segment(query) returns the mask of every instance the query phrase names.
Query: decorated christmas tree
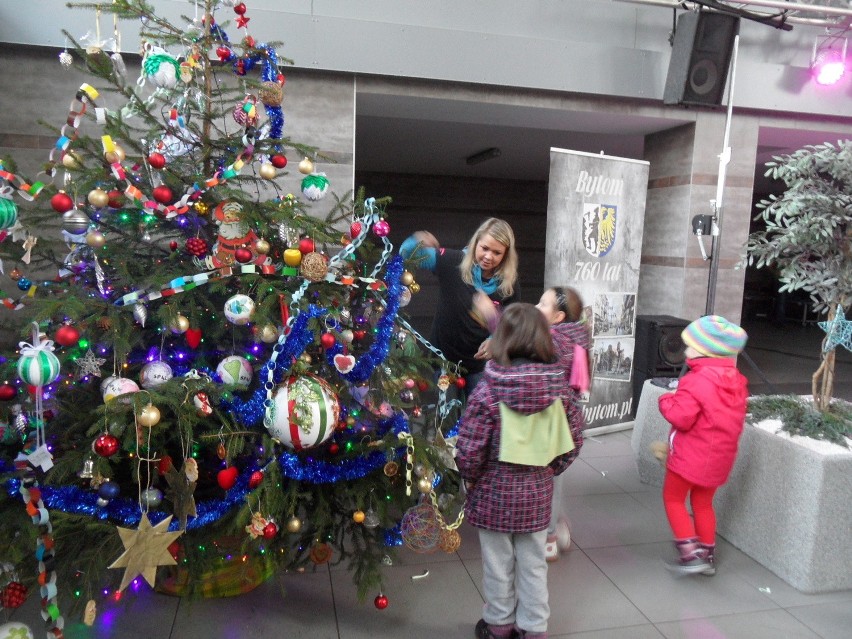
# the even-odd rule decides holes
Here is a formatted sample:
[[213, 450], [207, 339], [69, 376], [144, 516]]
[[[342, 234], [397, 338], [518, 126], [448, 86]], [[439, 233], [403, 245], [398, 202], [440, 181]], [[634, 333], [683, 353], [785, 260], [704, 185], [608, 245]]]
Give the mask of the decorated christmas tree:
[[[18, 334], [0, 369], [0, 545], [2, 606], [15, 607], [28, 593], [41, 599], [48, 623], [60, 634], [62, 611], [85, 607], [91, 618], [99, 599], [145, 583], [178, 595], [231, 595], [260, 582], [276, 570], [300, 570], [332, 561], [348, 565], [361, 596], [377, 592], [376, 607], [387, 606], [380, 570], [400, 544], [422, 552], [458, 548], [459, 484], [450, 453], [454, 414], [442, 394], [455, 375], [399, 314], [417, 285], [388, 240], [387, 199], [332, 195], [327, 178], [314, 170], [315, 150], [284, 137], [283, 64], [274, 47], [249, 35], [247, 7], [232, 1], [199, 0], [195, 16], [176, 26], [161, 18], [142, 0], [76, 6], [142, 24], [143, 53], [137, 82], [117, 49], [77, 42], [59, 61], [87, 69], [93, 79], [79, 87], [39, 182], [19, 173], [11, 157], [0, 165], [0, 252], [5, 268], [2, 298]], [[276, 181], [288, 168], [288, 153], [304, 175], [297, 195], [280, 191]], [[242, 30], [239, 41], [228, 39], [229, 26]], [[433, 370], [445, 369], [435, 388]], [[119, 106], [102, 107], [106, 95]]]

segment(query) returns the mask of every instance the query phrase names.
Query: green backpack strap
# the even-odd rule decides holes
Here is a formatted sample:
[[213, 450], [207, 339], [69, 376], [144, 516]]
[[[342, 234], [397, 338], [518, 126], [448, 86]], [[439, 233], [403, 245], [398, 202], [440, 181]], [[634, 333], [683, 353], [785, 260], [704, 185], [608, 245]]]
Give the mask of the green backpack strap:
[[503, 403], [499, 403], [501, 422], [501, 436], [499, 460], [503, 462], [533, 466], [548, 466], [553, 459], [574, 449], [575, 446], [561, 399], [556, 399], [544, 410], [528, 415], [514, 411]]

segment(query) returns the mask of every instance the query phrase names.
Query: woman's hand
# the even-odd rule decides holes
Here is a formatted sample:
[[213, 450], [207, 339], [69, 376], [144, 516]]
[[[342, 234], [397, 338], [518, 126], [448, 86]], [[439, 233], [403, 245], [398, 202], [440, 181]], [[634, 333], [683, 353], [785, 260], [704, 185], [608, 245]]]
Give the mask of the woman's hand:
[[482, 342], [474, 356], [475, 359], [482, 360], [487, 360], [491, 359], [491, 354], [489, 350], [490, 338]]
[[473, 296], [472, 302], [473, 306], [471, 315], [475, 318], [474, 319], [490, 332], [495, 331], [499, 318], [499, 314], [493, 302], [486, 294], [481, 291], [476, 291]]
[[432, 248], [440, 248], [440, 245], [436, 237], [431, 233], [427, 231], [418, 231], [413, 234], [413, 236], [417, 241], [420, 244], [425, 247]]

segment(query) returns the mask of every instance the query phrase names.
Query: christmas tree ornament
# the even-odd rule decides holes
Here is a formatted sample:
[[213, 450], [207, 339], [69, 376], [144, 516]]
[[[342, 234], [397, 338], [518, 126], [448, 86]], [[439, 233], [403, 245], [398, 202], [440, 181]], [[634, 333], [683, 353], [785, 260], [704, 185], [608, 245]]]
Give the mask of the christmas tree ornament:
[[258, 171], [259, 175], [263, 178], [269, 180], [274, 179], [277, 175], [277, 170], [273, 164], [269, 163], [262, 163]]
[[[253, 513], [249, 524], [245, 526], [244, 530], [247, 532], [252, 539], [256, 539], [264, 535], [264, 531], [269, 522], [260, 512]], [[276, 531], [277, 533], [277, 526]]]
[[351, 224], [350, 227], [349, 234], [351, 239], [356, 239], [360, 236], [362, 229], [361, 223], [356, 221]]
[[217, 446], [217, 456], [220, 460], [224, 460], [227, 456], [227, 450], [223, 442], [220, 441]]
[[399, 467], [398, 463], [393, 461], [389, 461], [384, 465], [383, 469], [383, 473], [388, 477], [395, 477], [399, 471]]
[[32, 283], [29, 279], [21, 277], [17, 283], [17, 287], [22, 291], [29, 291], [32, 285]]
[[383, 610], [387, 608], [389, 604], [388, 598], [384, 594], [380, 594], [374, 598], [374, 603], [375, 607], [379, 610]]
[[181, 535], [182, 531], [168, 532], [169, 525], [172, 519], [171, 514], [153, 527], [150, 522], [147, 513], [143, 512], [138, 529], [132, 529], [116, 527], [124, 547], [124, 553], [108, 567], [112, 569], [126, 568], [118, 591], [122, 591], [138, 576], [142, 576], [151, 587], [155, 586], [156, 567], [163, 565], [173, 565], [177, 563], [168, 550], [168, 546]]
[[94, 460], [88, 457], [83, 461], [83, 468], [76, 475], [81, 479], [91, 479], [95, 477], [94, 468]]
[[300, 519], [295, 516], [291, 516], [288, 520], [286, 524], [286, 528], [289, 533], [294, 534], [300, 532], [302, 527], [302, 523]]
[[363, 523], [366, 517], [365, 513], [361, 510], [357, 510], [353, 513], [352, 518], [355, 523]]
[[283, 100], [283, 87], [277, 81], [264, 81], [258, 91], [258, 96], [260, 100], [265, 106], [272, 107], [276, 107], [280, 106]]
[[86, 197], [90, 204], [96, 208], [100, 209], [106, 206], [109, 201], [109, 196], [107, 192], [100, 188], [93, 188]]
[[109, 433], [105, 433], [98, 436], [94, 441], [92, 445], [93, 452], [102, 457], [110, 457], [116, 454], [120, 448], [120, 443], [117, 437]]
[[194, 208], [198, 215], [202, 216], [206, 216], [209, 212], [209, 206], [206, 202], [199, 200], [194, 204]]
[[92, 230], [87, 233], [86, 238], [86, 244], [91, 247], [97, 249], [102, 248], [106, 243], [106, 239], [104, 235], [101, 231], [97, 230]]
[[34, 331], [33, 343], [20, 342], [20, 356], [17, 363], [17, 372], [21, 380], [30, 385], [39, 388], [51, 383], [60, 375], [60, 363], [54, 352], [52, 340], [40, 341], [38, 333]]
[[251, 250], [243, 247], [240, 247], [234, 250], [234, 257], [236, 261], [241, 264], [245, 264], [252, 261], [254, 256]]
[[163, 499], [163, 493], [155, 487], [149, 487], [141, 492], [140, 497], [140, 502], [143, 508], [148, 509], [157, 508], [161, 503]]
[[316, 249], [316, 245], [313, 239], [309, 236], [305, 236], [300, 239], [298, 244], [298, 248], [300, 252], [304, 255], [314, 252]]
[[298, 168], [299, 172], [306, 175], [313, 173], [314, 169], [314, 163], [308, 158], [306, 157], [299, 163]]
[[198, 328], [194, 328], [190, 327], [185, 333], [185, 336], [187, 344], [190, 348], [194, 349], [198, 348], [202, 340], [202, 331]]
[[457, 377], [455, 380], [455, 384], [457, 388], [462, 389], [466, 388], [466, 381], [464, 377]]
[[354, 356], [346, 354], [338, 354], [333, 357], [333, 364], [335, 368], [339, 373], [344, 374], [349, 373], [355, 366], [357, 362]]
[[143, 60], [143, 73], [146, 78], [150, 79], [155, 86], [166, 89], [172, 89], [176, 87], [178, 81], [179, 71], [179, 65], [177, 60], [161, 48], [150, 45], [146, 45], [146, 51]]
[[18, 209], [16, 203], [11, 199], [0, 195], [0, 230], [12, 228], [16, 223], [18, 219]]
[[307, 279], [313, 282], [318, 282], [323, 281], [328, 273], [328, 264], [324, 256], [320, 253], [312, 252], [303, 256], [300, 266], [300, 273]]
[[224, 313], [227, 320], [233, 324], [238, 326], [242, 326], [250, 322], [254, 314], [256, 306], [254, 300], [247, 295], [243, 294], [236, 294], [228, 299], [224, 306]]
[[240, 125], [244, 127], [253, 127], [257, 125], [259, 121], [259, 113], [256, 106], [257, 102], [256, 96], [252, 95], [248, 95], [234, 108], [233, 115], [234, 120]]
[[80, 338], [80, 333], [78, 329], [69, 324], [64, 324], [56, 330], [54, 337], [54, 341], [62, 346], [68, 347], [77, 344]]
[[375, 511], [370, 508], [365, 514], [363, 522], [364, 526], [369, 529], [373, 529], [379, 526], [380, 522], [379, 518]]
[[329, 562], [333, 555], [333, 551], [330, 545], [323, 542], [316, 542], [311, 548], [309, 555], [310, 560], [316, 565], [322, 565]]
[[179, 472], [173, 465], [163, 474], [169, 487], [165, 493], [172, 503], [172, 511], [178, 518], [180, 530], [185, 530], [189, 516], [197, 517], [197, 510], [194, 495], [198, 479], [198, 471], [197, 462], [190, 458], [185, 460], [183, 469]]
[[346, 344], [351, 344], [354, 339], [354, 332], [350, 329], [345, 329], [340, 332], [340, 341]]
[[0, 401], [10, 401], [17, 396], [17, 389], [13, 386], [7, 382], [0, 385]]
[[459, 533], [454, 529], [441, 529], [438, 544], [439, 549], [449, 554], [457, 551], [461, 545], [461, 538]]
[[302, 258], [302, 252], [294, 248], [290, 248], [285, 250], [283, 255], [284, 263], [288, 266], [293, 267], [297, 267], [301, 264]]
[[73, 58], [71, 54], [66, 50], [61, 51], [58, 57], [61, 65], [64, 69], [68, 70], [73, 64]]
[[10, 271], [8, 275], [11, 280], [13, 281], [17, 281], [21, 279], [22, 275], [21, 271], [16, 267]]
[[8, 622], [0, 626], [0, 639], [33, 639], [34, 635], [28, 626], [20, 622]]
[[144, 328], [148, 316], [148, 312], [146, 306], [141, 303], [136, 303], [133, 308], [133, 314], [134, 320], [138, 323]]
[[88, 376], [101, 377], [102, 374], [100, 368], [107, 360], [104, 358], [98, 358], [91, 349], [88, 349], [85, 355], [75, 361], [78, 367], [77, 375], [79, 379]]
[[414, 392], [410, 389], [402, 389], [399, 394], [400, 400], [405, 403], [410, 403], [414, 401]]
[[97, 493], [99, 498], [108, 502], [118, 497], [120, 493], [120, 487], [117, 482], [106, 479], [97, 487]]
[[141, 409], [136, 416], [137, 422], [144, 427], [151, 428], [160, 422], [161, 414], [158, 408], [151, 403], [149, 403]]
[[269, 242], [263, 239], [258, 239], [255, 244], [255, 250], [258, 254], [263, 255], [268, 254], [271, 249]]
[[197, 237], [193, 238], [188, 238], [185, 243], [185, 248], [188, 253], [197, 257], [203, 257], [208, 251], [208, 246], [205, 240]]
[[62, 157], [62, 164], [66, 169], [73, 170], [78, 170], [82, 168], [83, 164], [82, 156], [78, 153], [73, 151], [67, 151]]
[[264, 343], [273, 343], [277, 341], [279, 337], [279, 333], [277, 328], [274, 324], [268, 323], [259, 328], [258, 335], [259, 339]]
[[221, 380], [223, 384], [234, 385], [239, 387], [246, 388], [250, 385], [253, 375], [253, 370], [251, 364], [244, 357], [236, 355], [232, 355], [224, 358], [219, 364], [216, 369], [216, 373]]
[[432, 482], [428, 477], [424, 477], [417, 481], [417, 487], [418, 491], [422, 494], [429, 494], [432, 489]]
[[390, 226], [386, 220], [381, 219], [376, 222], [373, 227], [373, 231], [376, 236], [381, 237], [386, 237], [390, 232]]
[[327, 381], [312, 374], [306, 374], [299, 376], [293, 376], [283, 381], [275, 391], [269, 419], [265, 420], [265, 425], [271, 436], [278, 440], [286, 447], [297, 451], [317, 446], [329, 439], [339, 418], [339, 405], [337, 396]]
[[84, 625], [90, 627], [94, 624], [97, 612], [97, 606], [95, 600], [89, 600], [86, 604], [84, 609], [83, 620]]
[[188, 330], [190, 326], [189, 319], [182, 314], [178, 314], [169, 325], [171, 332], [175, 334], [183, 334]]
[[417, 282], [413, 282], [409, 289], [412, 294], [417, 294], [421, 290], [420, 286]]
[[409, 286], [415, 281], [414, 276], [411, 272], [407, 271], [403, 271], [401, 276], [400, 281], [404, 286]]
[[104, 158], [109, 164], [113, 164], [123, 162], [126, 158], [126, 154], [123, 148], [116, 144], [114, 144], [112, 150], [104, 152]]
[[279, 154], [271, 156], [270, 161], [273, 166], [278, 169], [282, 169], [286, 167], [287, 163], [287, 159], [286, 156]]
[[0, 607], [7, 609], [15, 609], [21, 606], [27, 598], [27, 588], [21, 583], [16, 581], [12, 581], [5, 585], [0, 593]]
[[72, 209], [64, 213], [62, 217], [62, 228], [71, 235], [81, 235], [87, 232], [90, 222], [89, 217], [84, 213], [76, 209]]
[[430, 503], [424, 502], [406, 511], [400, 524], [400, 533], [405, 544], [408, 548], [418, 553], [426, 553], [434, 551], [440, 537], [440, 529], [435, 513], [435, 507]]
[[164, 155], [158, 152], [153, 152], [149, 154], [147, 159], [150, 166], [155, 169], [160, 170], [164, 168], [166, 164], [166, 159]]
[[269, 540], [274, 538], [278, 533], [279, 529], [276, 523], [270, 520], [264, 527], [262, 533], [263, 538]]
[[110, 208], [117, 209], [121, 208], [124, 204], [124, 194], [119, 190], [112, 190], [108, 192], [108, 197], [107, 204]]
[[259, 471], [253, 471], [250, 476], [249, 480], [248, 485], [250, 489], [254, 489], [262, 483], [263, 479], [263, 472]]
[[[306, 198], [311, 201], [318, 201], [328, 194], [330, 183], [325, 173], [312, 173], [303, 178], [301, 185], [301, 191]], [[301, 171], [301, 163], [300, 168]]]
[[58, 213], [66, 213], [75, 207], [72, 199], [68, 194], [63, 191], [60, 191], [53, 196], [50, 201], [51, 207]]
[[174, 195], [172, 189], [165, 185], [160, 185], [153, 189], [152, 193], [153, 199], [162, 204], [170, 204], [174, 199]]
[[239, 471], [235, 466], [230, 466], [217, 472], [217, 483], [222, 489], [227, 491], [235, 485], [239, 475]]
[[412, 293], [409, 288], [403, 288], [400, 293], [399, 302], [400, 307], [404, 307], [408, 305], [411, 301]]
[[206, 392], [201, 391], [195, 394], [193, 398], [193, 403], [196, 409], [196, 414], [200, 417], [209, 417], [213, 412], [213, 408], [210, 402], [209, 397]]
[[140, 372], [140, 385], [144, 390], [155, 388], [169, 381], [173, 376], [173, 372], [171, 366], [166, 362], [158, 360], [150, 362], [144, 365]]
[[129, 402], [132, 394], [139, 392], [140, 388], [134, 381], [127, 378], [118, 377], [114, 377], [102, 386], [102, 395], [105, 402], [109, 402], [116, 398], [124, 396], [122, 400], [125, 403]]
[[335, 337], [330, 333], [323, 333], [320, 338], [320, 343], [323, 349], [327, 350], [333, 347], [336, 343]]

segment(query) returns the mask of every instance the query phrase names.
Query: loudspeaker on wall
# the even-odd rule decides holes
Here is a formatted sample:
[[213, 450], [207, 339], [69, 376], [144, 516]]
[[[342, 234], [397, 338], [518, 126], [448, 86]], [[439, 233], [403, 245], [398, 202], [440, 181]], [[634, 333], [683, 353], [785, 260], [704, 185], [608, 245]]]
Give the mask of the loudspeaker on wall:
[[678, 377], [685, 361], [684, 346], [680, 334], [690, 321], [668, 315], [637, 315], [636, 320], [636, 330], [633, 377], [633, 411], [635, 415], [644, 381], [657, 377]]
[[678, 17], [663, 99], [664, 104], [705, 105], [720, 105], [727, 79], [734, 41], [739, 29], [739, 18], [728, 14], [703, 12], [685, 12]]

